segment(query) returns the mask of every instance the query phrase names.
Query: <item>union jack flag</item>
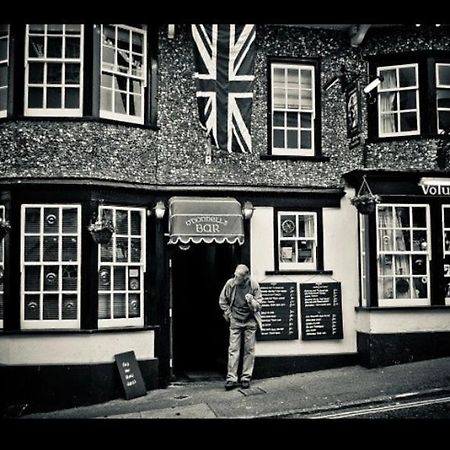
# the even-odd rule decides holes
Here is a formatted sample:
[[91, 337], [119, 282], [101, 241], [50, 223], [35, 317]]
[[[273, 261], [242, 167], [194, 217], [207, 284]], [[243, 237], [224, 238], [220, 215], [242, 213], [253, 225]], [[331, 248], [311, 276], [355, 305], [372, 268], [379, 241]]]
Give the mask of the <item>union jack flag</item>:
[[253, 91], [256, 25], [211, 24], [213, 25], [192, 25], [192, 33], [194, 44], [194, 56], [196, 67], [197, 98], [198, 102], [200, 122], [214, 145], [229, 152], [251, 152], [251, 141], [250, 128]]

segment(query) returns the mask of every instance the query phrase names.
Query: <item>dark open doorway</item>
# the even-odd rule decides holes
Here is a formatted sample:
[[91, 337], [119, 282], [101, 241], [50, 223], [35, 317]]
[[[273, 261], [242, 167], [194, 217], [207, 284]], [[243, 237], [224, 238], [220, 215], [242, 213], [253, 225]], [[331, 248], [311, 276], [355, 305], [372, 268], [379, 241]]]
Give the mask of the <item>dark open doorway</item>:
[[182, 250], [177, 247], [173, 249], [172, 263], [172, 341], [174, 374], [178, 377], [183, 377], [195, 373], [224, 375], [226, 371], [228, 336], [228, 325], [223, 318], [218, 302], [220, 292], [226, 280], [233, 276], [235, 265], [239, 263], [240, 249], [238, 245], [220, 244], [192, 244], [188, 250]]

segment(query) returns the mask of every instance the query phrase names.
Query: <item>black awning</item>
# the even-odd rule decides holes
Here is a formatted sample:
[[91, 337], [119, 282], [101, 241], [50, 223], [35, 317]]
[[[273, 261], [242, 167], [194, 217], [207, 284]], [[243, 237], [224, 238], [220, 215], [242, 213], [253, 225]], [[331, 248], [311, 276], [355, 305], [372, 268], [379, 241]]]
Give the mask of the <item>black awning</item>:
[[232, 244], [237, 243], [241, 245], [244, 243], [244, 234], [242, 208], [240, 204], [236, 199], [228, 197], [224, 198], [207, 198], [185, 197], [172, 197], [169, 201], [169, 244], [178, 244], [199, 243], [203, 242], [208, 243], [227, 243]]

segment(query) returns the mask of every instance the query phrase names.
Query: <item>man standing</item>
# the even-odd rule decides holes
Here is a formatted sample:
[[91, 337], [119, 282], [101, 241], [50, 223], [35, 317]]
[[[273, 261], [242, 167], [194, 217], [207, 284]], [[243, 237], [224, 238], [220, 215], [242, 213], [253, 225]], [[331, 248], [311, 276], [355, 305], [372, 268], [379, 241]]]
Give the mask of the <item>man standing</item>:
[[226, 378], [225, 389], [230, 390], [239, 386], [238, 381], [238, 368], [241, 345], [241, 338], [244, 337], [244, 349], [242, 374], [240, 379], [242, 388], [249, 388], [254, 366], [255, 354], [255, 347], [257, 326], [262, 330], [262, 324], [260, 312], [262, 303], [262, 294], [258, 283], [250, 277], [250, 273], [249, 269], [246, 265], [240, 264], [236, 267], [234, 278], [229, 279], [225, 284], [221, 292], [219, 300], [219, 306], [224, 312], [224, 317], [230, 324], [229, 350], [228, 357], [228, 370]]

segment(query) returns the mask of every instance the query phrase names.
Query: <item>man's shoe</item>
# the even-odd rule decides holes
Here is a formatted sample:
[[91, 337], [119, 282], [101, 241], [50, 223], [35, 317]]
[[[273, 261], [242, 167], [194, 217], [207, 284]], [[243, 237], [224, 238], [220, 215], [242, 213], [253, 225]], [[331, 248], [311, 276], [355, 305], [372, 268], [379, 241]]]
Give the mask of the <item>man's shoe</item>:
[[238, 383], [237, 383], [233, 381], [226, 381], [225, 386], [225, 390], [227, 390], [228, 391], [238, 387]]
[[244, 389], [248, 389], [250, 386], [250, 382], [247, 380], [243, 380], [241, 383], [241, 387]]

